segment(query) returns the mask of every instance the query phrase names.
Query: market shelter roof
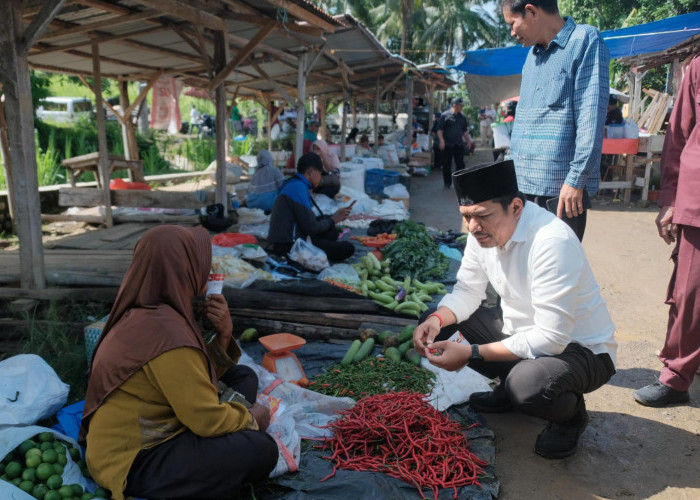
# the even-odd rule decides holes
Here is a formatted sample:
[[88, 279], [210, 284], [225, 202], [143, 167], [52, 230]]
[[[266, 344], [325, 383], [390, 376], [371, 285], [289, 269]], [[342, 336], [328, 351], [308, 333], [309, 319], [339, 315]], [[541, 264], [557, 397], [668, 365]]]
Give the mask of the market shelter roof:
[[[120, 80], [149, 80], [156, 74], [170, 75], [211, 89], [224, 80], [235, 85], [238, 77], [234, 70], [248, 59], [268, 60], [293, 66], [298, 63], [297, 53], [308, 48], [297, 36], [304, 33], [312, 42], [320, 45], [322, 35], [342, 26], [338, 21], [305, 0], [198, 0], [191, 2], [176, 0], [67, 0], [29, 53], [29, 63], [34, 68], [70, 74], [90, 75], [92, 71], [92, 45], [98, 43], [102, 75]], [[226, 37], [227, 66], [218, 72], [214, 70], [215, 32], [224, 32]], [[29, 22], [40, 11], [41, 3], [36, 2], [24, 10], [25, 21]]]

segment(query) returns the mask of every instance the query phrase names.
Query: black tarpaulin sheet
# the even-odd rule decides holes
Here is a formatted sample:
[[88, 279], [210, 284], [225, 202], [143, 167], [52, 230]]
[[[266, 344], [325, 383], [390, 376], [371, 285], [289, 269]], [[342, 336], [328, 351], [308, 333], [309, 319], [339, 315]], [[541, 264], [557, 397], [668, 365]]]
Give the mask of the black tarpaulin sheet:
[[[278, 499], [290, 500], [307, 499], [332, 500], [339, 499], [408, 500], [424, 498], [414, 486], [382, 473], [338, 470], [335, 476], [323, 482], [319, 481], [333, 471], [332, 462], [321, 458], [329, 452], [313, 449], [313, 443], [305, 442], [299, 470], [254, 486], [254, 494], [249, 488], [238, 498], [255, 498], [259, 500]], [[497, 497], [500, 485], [494, 473], [495, 444], [493, 433], [478, 414], [472, 411], [467, 404], [451, 407], [447, 412], [450, 418], [461, 423], [466, 427], [476, 423], [481, 424], [466, 431], [466, 436], [474, 453], [488, 463], [484, 470], [486, 475], [480, 480], [481, 486], [468, 486], [458, 489], [457, 498], [463, 500], [470, 499], [485, 500]], [[299, 359], [306, 374], [310, 379], [328, 366], [339, 362], [349, 346], [349, 342], [336, 343], [310, 342], [294, 352]], [[257, 342], [242, 345], [243, 349], [259, 364], [266, 350]], [[454, 498], [453, 489], [442, 489], [438, 499], [445, 500]], [[428, 498], [433, 498], [433, 493], [426, 489], [422, 493]]]

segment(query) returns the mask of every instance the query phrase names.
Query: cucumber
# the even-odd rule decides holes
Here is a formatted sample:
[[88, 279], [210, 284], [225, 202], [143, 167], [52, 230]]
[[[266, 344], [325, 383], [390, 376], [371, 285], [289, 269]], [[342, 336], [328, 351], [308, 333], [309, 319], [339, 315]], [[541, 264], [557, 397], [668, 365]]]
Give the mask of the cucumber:
[[392, 285], [381, 279], [375, 281], [375, 286], [376, 286], [378, 290], [395, 293], [396, 291], [396, 286]]
[[400, 343], [403, 343], [413, 339], [413, 333], [416, 327], [416, 325], [409, 324], [409, 325], [404, 326], [399, 336], [399, 339]]
[[409, 340], [400, 344], [398, 348], [401, 354], [404, 355], [407, 351], [411, 349], [413, 345], [413, 340]]
[[370, 252], [370, 253], [366, 254], [369, 256], [369, 260], [372, 264], [375, 270], [380, 271], [381, 271], [381, 264], [380, 262], [374, 254]]
[[376, 301], [381, 303], [384, 304], [388, 304], [394, 301], [394, 297], [387, 295], [382, 294], [384, 293], [378, 293], [373, 291], [369, 291], [368, 293], [369, 297]]
[[356, 339], [351, 344], [348, 350], [343, 358], [341, 362], [342, 365], [348, 365], [352, 363], [355, 356], [359, 350], [362, 344], [362, 340]]
[[394, 335], [392, 334], [396, 333], [390, 330], [384, 330], [377, 335], [378, 341], [383, 344], [386, 339], [389, 335]]
[[375, 343], [374, 338], [369, 338], [364, 342], [351, 360], [356, 363], [363, 360], [365, 358], [371, 353], [374, 347]]
[[415, 365], [420, 365], [421, 363], [421, 357], [415, 349], [411, 349], [406, 352], [405, 356], [406, 360], [414, 364]]
[[398, 348], [394, 347], [388, 347], [385, 352], [385, 357], [395, 362], [400, 362], [402, 357], [402, 356]]
[[408, 311], [417, 312], [419, 311], [421, 306], [418, 303], [410, 301], [405, 301], [400, 304], [394, 309], [397, 312], [406, 312]]

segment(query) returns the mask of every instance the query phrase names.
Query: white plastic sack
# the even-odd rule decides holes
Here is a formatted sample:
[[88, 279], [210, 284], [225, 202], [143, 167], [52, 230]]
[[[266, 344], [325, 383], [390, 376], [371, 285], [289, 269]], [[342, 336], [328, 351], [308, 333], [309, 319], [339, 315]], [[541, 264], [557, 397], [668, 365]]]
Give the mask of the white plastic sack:
[[329, 267], [329, 262], [326, 253], [321, 249], [312, 244], [311, 237], [307, 237], [307, 239], [297, 238], [288, 254], [291, 259], [308, 269], [314, 271], [321, 271]]
[[276, 440], [280, 451], [277, 465], [269, 476], [276, 477], [290, 471], [298, 470], [301, 453], [300, 446], [301, 438], [312, 439], [331, 437], [332, 430], [323, 428], [338, 417], [337, 412], [348, 409], [356, 404], [352, 398], [338, 398], [321, 394], [281, 380], [258, 364], [249, 356], [244, 351], [238, 363], [253, 369], [258, 377], [258, 392], [281, 402], [272, 415], [271, 422], [266, 431]]
[[263, 224], [269, 222], [269, 216], [265, 215], [264, 210], [257, 208], [239, 207], [236, 211], [238, 215], [238, 224]]
[[259, 238], [267, 238], [269, 231], [269, 222], [262, 224], [243, 224], [239, 225], [239, 232], [249, 234], [255, 236]]
[[[333, 199], [323, 194], [314, 194], [313, 197], [314, 201], [320, 210], [325, 214], [330, 215], [336, 211], [336, 204]], [[318, 216], [321, 215], [315, 207], [311, 210]]]
[[274, 277], [268, 272], [253, 266], [244, 260], [227, 253], [222, 255], [212, 255], [212, 270], [216, 273], [222, 273], [226, 275], [224, 282], [225, 286], [230, 286], [237, 289], [242, 289], [247, 287], [258, 280], [274, 281]]
[[[491, 380], [475, 371], [467, 366], [452, 372], [436, 367], [429, 362], [426, 358], [421, 357], [421, 366], [431, 371], [436, 374], [435, 384], [429, 398], [428, 402], [439, 411], [444, 411], [450, 406], [463, 403], [467, 401], [472, 393], [477, 392], [486, 392], [491, 390], [490, 384]], [[460, 343], [466, 341], [462, 334], [458, 330], [447, 340]]]
[[61, 380], [53, 369], [40, 356], [32, 354], [21, 354], [0, 362], [0, 425], [30, 425], [53, 415], [66, 404], [70, 387]]
[[[37, 434], [44, 432], [52, 432], [56, 437], [68, 442], [77, 447], [77, 443], [71, 438], [48, 428], [37, 426], [9, 426], [0, 428], [0, 459], [4, 458], [7, 454], [18, 446], [24, 441], [31, 438]], [[63, 484], [79, 484], [87, 491], [94, 491], [98, 485], [83, 476], [80, 468], [71, 458], [67, 450], [66, 451], [67, 462], [62, 475], [63, 480]], [[8, 482], [4, 481], [0, 481], [0, 498], [4, 499], [19, 500], [34, 500], [34, 497]]]
[[263, 263], [267, 260], [268, 255], [261, 246], [254, 244], [240, 244], [233, 247], [223, 247], [215, 245], [212, 245], [212, 256], [223, 256], [230, 255], [237, 258], [252, 261], [257, 261]]
[[395, 198], [404, 199], [409, 198], [409, 193], [405, 186], [401, 183], [398, 183], [385, 187], [383, 191], [385, 195], [386, 195], [390, 198]]

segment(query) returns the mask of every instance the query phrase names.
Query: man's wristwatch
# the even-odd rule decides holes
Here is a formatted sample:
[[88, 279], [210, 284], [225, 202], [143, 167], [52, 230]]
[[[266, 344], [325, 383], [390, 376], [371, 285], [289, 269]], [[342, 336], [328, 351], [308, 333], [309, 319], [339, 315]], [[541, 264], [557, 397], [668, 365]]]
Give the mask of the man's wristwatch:
[[471, 352], [470, 362], [473, 361], [484, 361], [483, 357], [480, 354], [479, 349], [479, 345], [477, 344], [472, 344], [471, 346], [472, 354]]

